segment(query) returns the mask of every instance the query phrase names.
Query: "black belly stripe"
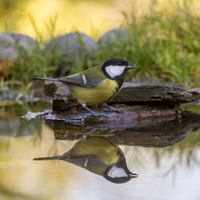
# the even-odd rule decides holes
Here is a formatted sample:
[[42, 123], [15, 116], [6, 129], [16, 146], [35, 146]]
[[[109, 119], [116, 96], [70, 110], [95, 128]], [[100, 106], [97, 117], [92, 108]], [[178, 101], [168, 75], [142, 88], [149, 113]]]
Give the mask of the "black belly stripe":
[[[102, 103], [108, 102], [108, 101], [114, 97], [121, 88], [120, 86], [119, 88], [119, 85], [117, 81], [116, 81], [118, 86], [115, 88], [115, 92], [110, 98], [103, 102]], [[121, 85], [122, 87], [123, 83], [123, 81]]]

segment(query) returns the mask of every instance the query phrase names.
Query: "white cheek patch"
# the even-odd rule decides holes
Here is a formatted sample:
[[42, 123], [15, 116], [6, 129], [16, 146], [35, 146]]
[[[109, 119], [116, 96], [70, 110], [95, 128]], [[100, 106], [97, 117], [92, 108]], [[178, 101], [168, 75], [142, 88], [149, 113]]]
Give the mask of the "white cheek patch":
[[111, 65], [105, 68], [105, 69], [108, 74], [111, 78], [113, 78], [117, 76], [120, 76], [124, 71], [126, 67], [127, 66], [119, 66]]
[[128, 177], [128, 176], [124, 169], [123, 168], [119, 168], [115, 166], [114, 166], [109, 170], [108, 175], [109, 177], [113, 178], [117, 178]]

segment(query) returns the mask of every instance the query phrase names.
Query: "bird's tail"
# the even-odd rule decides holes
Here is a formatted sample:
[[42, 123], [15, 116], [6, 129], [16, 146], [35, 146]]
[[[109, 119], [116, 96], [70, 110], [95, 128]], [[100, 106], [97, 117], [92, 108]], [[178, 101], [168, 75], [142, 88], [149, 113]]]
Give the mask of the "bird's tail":
[[55, 156], [51, 157], [40, 157], [32, 159], [34, 160], [39, 160], [37, 161], [42, 160], [60, 160], [61, 158], [61, 156]]
[[37, 77], [33, 77], [30, 79], [35, 80], [45, 80], [55, 82], [60, 82], [58, 79], [54, 78], [49, 78]]

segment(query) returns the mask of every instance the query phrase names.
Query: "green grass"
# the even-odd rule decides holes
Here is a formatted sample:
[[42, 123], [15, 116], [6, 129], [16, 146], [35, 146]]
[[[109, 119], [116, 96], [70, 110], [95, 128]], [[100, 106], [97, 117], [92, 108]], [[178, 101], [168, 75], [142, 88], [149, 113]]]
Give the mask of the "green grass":
[[165, 10], [161, 12], [150, 12], [150, 14], [137, 18], [133, 10], [130, 18], [125, 12], [124, 15], [126, 24], [131, 32], [130, 44], [128, 47], [130, 51], [128, 58], [134, 57], [136, 62], [139, 67], [137, 72], [139, 76], [152, 77], [161, 81], [168, 81], [181, 83], [187, 86], [192, 87], [200, 86], [200, 54], [199, 56], [200, 48], [200, 17], [194, 15], [187, 4], [182, 7], [176, 6], [176, 13], [170, 13], [170, 11]]
[[116, 41], [112, 52], [108, 47], [106, 53], [104, 50], [105, 58], [118, 56], [126, 58], [132, 62], [136, 63], [138, 67], [132, 74], [136, 79], [155, 79], [159, 81], [167, 81], [181, 83], [189, 87], [200, 87], [200, 36], [200, 17], [193, 15], [192, 9], [189, 9], [189, 5], [185, 4], [182, 6], [174, 5], [174, 9], [176, 12], [172, 13], [168, 10], [154, 11], [153, 6], [147, 14], [137, 18], [137, 9], [132, 8], [129, 12], [123, 12], [124, 18], [124, 25], [131, 34], [131, 37], [127, 40]]
[[[128, 80], [152, 80], [174, 82], [183, 84], [189, 87], [200, 87], [200, 16], [194, 15], [190, 5], [186, 3], [181, 6], [177, 4], [174, 5], [172, 13], [166, 9], [159, 11], [153, 8], [156, 6], [155, 0], [147, 14], [138, 17], [136, 8], [133, 5], [130, 10], [122, 13], [124, 17], [124, 23], [121, 25], [130, 33], [130, 37], [118, 39], [111, 45], [108, 41], [104, 47], [99, 47], [96, 54], [93, 58], [85, 57], [67, 58], [60, 55], [55, 46], [52, 55], [47, 52], [42, 54], [40, 50], [44, 45], [45, 42], [34, 21], [30, 16], [33, 27], [38, 35], [37, 39], [39, 44], [38, 48], [32, 53], [28, 53], [25, 57], [22, 51], [18, 57], [18, 62], [6, 71], [4, 80], [9, 80], [13, 85], [16, 80], [22, 80], [21, 90], [27, 92], [32, 83], [30, 79], [33, 76], [52, 76], [57, 77], [75, 73], [96, 65], [101, 63], [106, 60], [113, 57], [118, 57], [125, 58], [137, 65], [137, 69], [131, 71], [128, 75]], [[45, 24], [50, 34], [49, 35], [50, 40], [55, 37], [56, 29], [56, 17], [48, 20], [50, 21]], [[80, 37], [80, 43], [83, 45]]]

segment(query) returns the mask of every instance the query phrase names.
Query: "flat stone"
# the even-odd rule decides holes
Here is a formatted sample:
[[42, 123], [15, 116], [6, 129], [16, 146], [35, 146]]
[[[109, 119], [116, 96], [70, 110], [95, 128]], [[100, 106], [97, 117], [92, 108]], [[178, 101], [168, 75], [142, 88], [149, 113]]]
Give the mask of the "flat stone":
[[[129, 82], [124, 84], [120, 92], [107, 103], [112, 104], [147, 104], [145, 105], [153, 104], [170, 107], [173, 107], [180, 104], [185, 103], [196, 101], [200, 99], [200, 88], [189, 89], [179, 84], [167, 83], [133, 82]], [[67, 87], [60, 84], [56, 84], [57, 88], [53, 95], [53, 111], [62, 111], [79, 105], [78, 101], [76, 100], [70, 92]]]
[[150, 102], [155, 103], [167, 105], [176, 105], [184, 103], [187, 103], [198, 100], [200, 99], [200, 88], [189, 89], [179, 84], [169, 83], [161, 83], [139, 82], [128, 82], [130, 83], [125, 83], [122, 89], [115, 97], [111, 99], [111, 103], [146, 103]]
[[106, 117], [101, 119], [96, 117], [86, 117], [82, 120], [75, 117], [76, 114], [80, 117], [79, 113], [74, 113], [73, 121], [72, 119], [72, 115], [65, 115], [54, 112], [40, 117], [46, 119], [46, 124], [51, 127], [54, 131], [55, 138], [61, 140], [75, 140], [86, 137], [95, 137], [104, 136], [119, 145], [139, 146], [150, 147], [164, 147], [173, 145], [179, 142], [185, 138], [189, 133], [194, 132], [198, 132], [200, 129], [200, 115], [189, 112], [184, 112], [180, 115], [176, 115], [173, 111], [167, 110], [157, 110], [155, 109], [151, 111], [142, 106], [140, 107], [136, 107], [130, 111], [130, 107], [128, 109], [129, 111], [124, 113], [118, 114], [118, 117], [112, 113]]
[[107, 108], [96, 107], [91, 109], [95, 112], [102, 115], [97, 116], [93, 116], [90, 112], [81, 107], [77, 107], [66, 111], [54, 111], [50, 110], [35, 117], [44, 120], [50, 125], [55, 128], [57, 133], [62, 137], [77, 139], [82, 136], [89, 133], [92, 135], [95, 134], [99, 135], [100, 134], [110, 134], [114, 133], [117, 135], [121, 131], [126, 134], [127, 133], [132, 132], [132, 129], [137, 129], [137, 127], [143, 127], [149, 126], [153, 124], [161, 124], [165, 122], [169, 122], [180, 118], [182, 113], [179, 113], [173, 109], [148, 106], [140, 105], [142, 106], [132, 105], [119, 105], [124, 110], [121, 112], [115, 112], [111, 111]]
[[42, 114], [42, 118], [54, 120], [63, 120], [67, 123], [75, 122], [76, 123], [92, 124], [93, 125], [95, 124], [99, 126], [103, 125], [104, 129], [107, 126], [117, 127], [120, 126], [121, 128], [121, 123], [123, 123], [123, 121], [125, 126], [126, 126], [126, 122], [137, 123], [137, 120], [142, 121], [140, 120], [154, 119], [152, 120], [156, 121], [157, 117], [159, 121], [165, 120], [165, 121], [172, 117], [177, 117], [175, 116], [179, 113], [173, 109], [161, 107], [154, 106], [136, 105], [125, 105], [123, 104], [119, 105], [115, 105], [116, 108], [121, 108], [122, 110], [121, 112], [111, 111], [109, 108], [101, 106], [95, 107], [90, 107], [92, 108], [90, 109], [100, 115], [96, 116], [92, 115], [93, 114], [80, 106], [79, 107], [75, 107], [72, 109], [60, 112], [61, 111], [55, 111], [51, 110], [46, 114]]

